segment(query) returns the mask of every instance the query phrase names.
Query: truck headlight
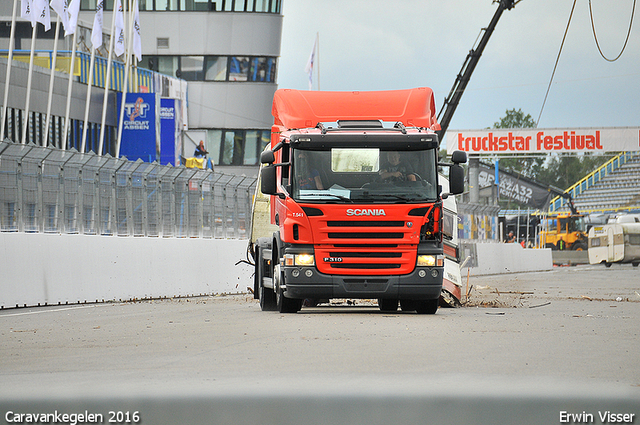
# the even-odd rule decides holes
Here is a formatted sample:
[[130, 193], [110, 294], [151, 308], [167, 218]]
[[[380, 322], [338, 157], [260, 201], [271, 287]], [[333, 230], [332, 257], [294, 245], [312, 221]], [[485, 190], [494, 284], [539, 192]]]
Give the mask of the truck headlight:
[[315, 266], [314, 254], [286, 254], [284, 257], [285, 262], [285, 266]]
[[433, 266], [442, 267], [443, 265], [443, 255], [418, 255], [417, 266], [424, 267], [435, 267]]

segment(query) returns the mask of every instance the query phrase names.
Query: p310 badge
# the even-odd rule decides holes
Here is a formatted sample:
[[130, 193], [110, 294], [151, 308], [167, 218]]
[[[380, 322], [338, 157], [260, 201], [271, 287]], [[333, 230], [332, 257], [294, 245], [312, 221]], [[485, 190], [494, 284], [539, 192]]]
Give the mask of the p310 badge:
[[338, 263], [343, 261], [343, 259], [339, 257], [324, 257], [324, 262], [329, 263]]

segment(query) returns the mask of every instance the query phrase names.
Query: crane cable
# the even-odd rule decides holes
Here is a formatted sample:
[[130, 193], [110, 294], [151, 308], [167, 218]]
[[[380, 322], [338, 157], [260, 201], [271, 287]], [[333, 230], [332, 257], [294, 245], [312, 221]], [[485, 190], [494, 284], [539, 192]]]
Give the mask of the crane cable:
[[613, 62], [619, 59], [625, 50], [630, 36], [633, 21], [635, 13], [636, 0], [634, 0], [633, 5], [628, 32], [623, 46], [621, 51], [614, 59], [610, 59], [605, 56], [600, 47], [596, 33], [592, 9], [591, 0], [589, 0], [589, 10], [590, 14], [591, 24], [596, 45], [600, 54], [606, 61]]
[[536, 122], [536, 127], [538, 126], [540, 119], [546, 103], [547, 99], [553, 80], [558, 64], [560, 57], [566, 38], [575, 8], [577, 0], [574, 0], [573, 4], [567, 25], [564, 34], [562, 41], [556, 60], [550, 80], [548, 86], [544, 99], [538, 119]]

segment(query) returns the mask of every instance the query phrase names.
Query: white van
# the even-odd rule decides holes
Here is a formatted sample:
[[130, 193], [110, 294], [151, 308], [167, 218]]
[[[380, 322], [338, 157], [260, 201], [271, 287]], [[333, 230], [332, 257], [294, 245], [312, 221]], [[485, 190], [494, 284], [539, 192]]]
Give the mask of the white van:
[[628, 263], [632, 263], [635, 268], [640, 264], [640, 223], [631, 223], [609, 224], [599, 226], [593, 226], [589, 231], [588, 237], [589, 241], [589, 247], [588, 252], [590, 264], [597, 264], [604, 263], [609, 268], [613, 262]]

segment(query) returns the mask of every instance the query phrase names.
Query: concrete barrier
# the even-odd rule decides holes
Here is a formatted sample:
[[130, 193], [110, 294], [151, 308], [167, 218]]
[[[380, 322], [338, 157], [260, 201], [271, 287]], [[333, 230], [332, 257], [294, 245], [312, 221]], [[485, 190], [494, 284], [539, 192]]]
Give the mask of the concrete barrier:
[[511, 273], [541, 271], [551, 270], [553, 268], [552, 251], [549, 249], [525, 249], [519, 244], [509, 243], [475, 243], [476, 257], [476, 267], [471, 267], [470, 274], [471, 276]]
[[112, 237], [76, 235], [8, 233], [0, 233], [0, 308], [128, 300], [244, 292], [253, 285], [253, 268], [246, 264], [234, 265], [238, 261], [246, 258], [247, 240]]

